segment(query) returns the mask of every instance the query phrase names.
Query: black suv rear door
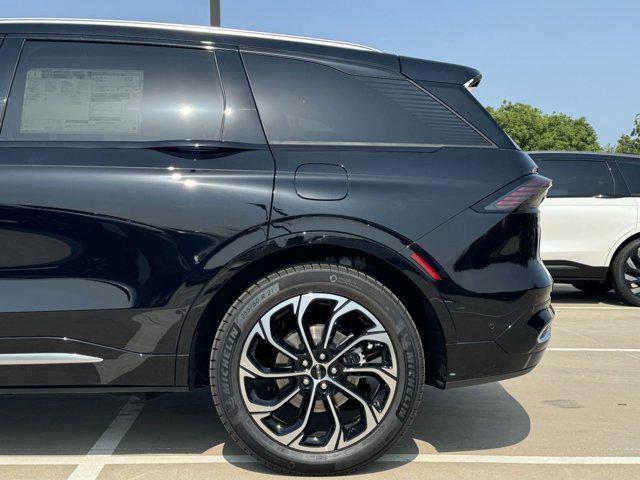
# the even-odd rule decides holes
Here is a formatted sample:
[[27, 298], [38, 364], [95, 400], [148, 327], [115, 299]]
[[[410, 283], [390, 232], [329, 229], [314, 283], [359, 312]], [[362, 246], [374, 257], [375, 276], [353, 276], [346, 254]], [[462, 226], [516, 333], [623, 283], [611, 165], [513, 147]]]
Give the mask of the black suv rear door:
[[[179, 327], [193, 299], [213, 272], [211, 258], [221, 254], [231, 258], [235, 240], [246, 248], [266, 239], [274, 169], [273, 160], [265, 144], [237, 49], [215, 50], [201, 45], [165, 45], [154, 42], [114, 43], [99, 38], [82, 41], [53, 37], [33, 39], [5, 38], [0, 59], [0, 88], [12, 85], [0, 136], [0, 386], [33, 385], [173, 385]], [[18, 53], [21, 59], [13, 73]]]

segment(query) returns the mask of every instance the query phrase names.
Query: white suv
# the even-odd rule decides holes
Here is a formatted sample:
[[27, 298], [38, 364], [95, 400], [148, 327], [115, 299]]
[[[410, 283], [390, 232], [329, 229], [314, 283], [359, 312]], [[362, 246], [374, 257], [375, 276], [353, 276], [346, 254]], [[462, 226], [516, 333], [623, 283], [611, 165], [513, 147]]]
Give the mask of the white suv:
[[543, 260], [556, 282], [573, 284], [578, 289], [591, 293], [603, 293], [613, 288], [622, 299], [640, 307], [640, 156], [603, 154], [575, 152], [531, 152], [531, 156], [539, 166], [541, 174], [553, 180], [553, 185], [541, 207], [541, 225], [542, 229], [541, 254]]

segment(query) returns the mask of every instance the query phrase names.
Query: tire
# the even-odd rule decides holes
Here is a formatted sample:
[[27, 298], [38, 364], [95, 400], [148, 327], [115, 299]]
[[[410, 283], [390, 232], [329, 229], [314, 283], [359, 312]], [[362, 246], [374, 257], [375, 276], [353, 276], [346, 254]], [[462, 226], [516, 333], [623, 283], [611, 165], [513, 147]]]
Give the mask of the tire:
[[[413, 421], [419, 407], [425, 375], [424, 356], [419, 335], [409, 313], [395, 295], [378, 281], [354, 269], [328, 264], [304, 264], [282, 270], [265, 277], [246, 290], [229, 309], [219, 327], [213, 343], [210, 366], [211, 386], [214, 403], [225, 427], [239, 445], [269, 468], [286, 474], [309, 475], [345, 474], [360, 469], [380, 456], [397, 441]], [[283, 371], [296, 374], [286, 379], [263, 378], [270, 373], [281, 375]], [[314, 427], [299, 429], [307, 418]], [[299, 333], [300, 323], [306, 334], [306, 343]], [[366, 373], [352, 369], [369, 368]], [[342, 422], [351, 422], [346, 429]], [[296, 313], [303, 312], [301, 321]]]
[[603, 281], [584, 281], [571, 283], [575, 288], [587, 294], [592, 295], [602, 295], [608, 292], [612, 289], [611, 283], [607, 280]]
[[640, 306], [640, 239], [635, 239], [628, 244], [615, 256], [611, 269], [611, 275], [615, 291], [621, 299], [628, 303], [636, 306]]

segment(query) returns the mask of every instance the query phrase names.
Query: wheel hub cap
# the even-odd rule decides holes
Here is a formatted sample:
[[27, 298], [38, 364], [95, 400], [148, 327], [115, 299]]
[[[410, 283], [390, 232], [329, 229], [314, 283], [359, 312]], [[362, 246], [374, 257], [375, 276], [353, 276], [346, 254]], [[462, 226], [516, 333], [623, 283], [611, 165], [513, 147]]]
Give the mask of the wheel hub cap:
[[327, 371], [326, 367], [320, 364], [317, 364], [312, 367], [311, 372], [311, 376], [316, 380], [322, 380], [326, 375]]

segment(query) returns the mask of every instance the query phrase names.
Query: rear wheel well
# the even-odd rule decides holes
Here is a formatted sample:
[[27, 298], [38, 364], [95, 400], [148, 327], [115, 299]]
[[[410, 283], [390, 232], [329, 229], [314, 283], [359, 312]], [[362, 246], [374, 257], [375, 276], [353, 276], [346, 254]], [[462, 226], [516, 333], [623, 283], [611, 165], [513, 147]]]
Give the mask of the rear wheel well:
[[360, 270], [381, 282], [399, 298], [412, 316], [420, 335], [425, 355], [426, 369], [426, 383], [443, 389], [446, 378], [446, 344], [440, 323], [433, 309], [419, 288], [397, 268], [387, 262], [367, 253], [353, 249], [322, 245], [293, 247], [276, 252], [252, 263], [234, 275], [216, 294], [209, 303], [199, 322], [192, 342], [189, 369], [190, 387], [209, 385], [209, 358], [212, 342], [219, 324], [228, 309], [233, 303], [252, 283], [273, 272], [297, 264], [315, 262], [339, 264]]
[[630, 236], [623, 241], [616, 249], [614, 253], [611, 257], [609, 264], [607, 267], [607, 279], [610, 280], [611, 276], [611, 268], [615, 259], [621, 250], [626, 247], [629, 243], [635, 240], [640, 239], [640, 231]]

